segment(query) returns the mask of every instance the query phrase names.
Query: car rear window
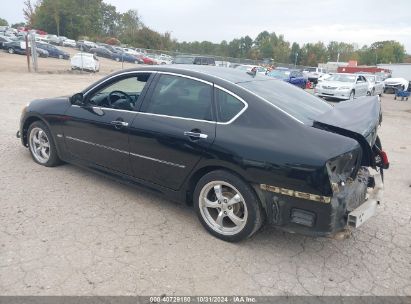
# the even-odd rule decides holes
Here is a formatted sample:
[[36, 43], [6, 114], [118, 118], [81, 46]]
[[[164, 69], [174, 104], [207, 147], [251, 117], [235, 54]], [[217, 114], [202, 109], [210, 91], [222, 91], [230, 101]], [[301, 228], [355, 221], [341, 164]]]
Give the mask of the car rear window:
[[228, 122], [234, 118], [245, 106], [245, 104], [241, 101], [232, 95], [224, 91], [217, 88], [216, 89], [216, 94], [215, 94], [217, 102], [218, 116], [218, 120], [221, 122]]
[[238, 83], [239, 86], [246, 89], [282, 110], [291, 116], [306, 124], [311, 124], [320, 115], [330, 110], [333, 107], [323, 100], [299, 88], [294, 87], [280, 80], [273, 79], [271, 80], [263, 80]]

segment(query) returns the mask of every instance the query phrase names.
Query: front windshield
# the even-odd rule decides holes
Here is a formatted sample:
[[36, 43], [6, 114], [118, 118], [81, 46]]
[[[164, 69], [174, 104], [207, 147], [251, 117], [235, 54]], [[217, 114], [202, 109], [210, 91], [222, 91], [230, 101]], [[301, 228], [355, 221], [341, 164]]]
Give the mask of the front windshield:
[[192, 64], [194, 61], [194, 57], [176, 57], [174, 61], [174, 63], [181, 64]]
[[268, 75], [268, 76], [273, 77], [277, 79], [288, 79], [290, 75], [290, 71], [286, 70], [272, 70]]
[[303, 90], [289, 85], [288, 83], [274, 79], [269, 80], [263, 80], [238, 83], [238, 85], [254, 93], [305, 124], [311, 125], [314, 120], [320, 115], [332, 109], [332, 106], [327, 103], [323, 100]]
[[355, 82], [356, 78], [356, 76], [352, 75], [335, 74], [328, 78], [327, 81], [335, 81], [346, 82], [350, 83]]

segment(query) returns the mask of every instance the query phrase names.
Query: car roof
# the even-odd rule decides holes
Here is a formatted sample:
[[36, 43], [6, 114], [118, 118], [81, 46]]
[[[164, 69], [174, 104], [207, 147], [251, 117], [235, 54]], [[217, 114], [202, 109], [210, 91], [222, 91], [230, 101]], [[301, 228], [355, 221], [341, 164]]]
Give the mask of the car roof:
[[237, 84], [237, 83], [248, 82], [256, 80], [265, 80], [273, 78], [263, 75], [250, 75], [245, 71], [232, 68], [202, 65], [177, 64], [179, 65], [165, 65], [157, 67], [153, 67], [135, 68], [120, 71], [114, 74], [121, 74], [125, 72], [140, 71], [158, 71], [175, 73], [179, 73], [190, 76], [201, 78], [214, 78], [214, 80], [221, 80], [226, 81]]

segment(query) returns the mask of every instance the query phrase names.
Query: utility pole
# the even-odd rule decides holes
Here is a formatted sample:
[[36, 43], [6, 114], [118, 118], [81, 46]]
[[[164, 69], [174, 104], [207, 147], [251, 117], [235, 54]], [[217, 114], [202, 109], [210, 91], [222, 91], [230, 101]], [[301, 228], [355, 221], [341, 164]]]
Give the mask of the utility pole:
[[25, 48], [26, 53], [27, 61], [28, 72], [31, 72], [30, 63], [30, 54], [29, 49], [28, 36], [28, 32], [25, 36], [25, 42], [26, 50]]
[[297, 63], [297, 59], [299, 54], [296, 52], [295, 55], [295, 62], [294, 67], [296, 67]]
[[31, 49], [32, 62], [33, 66], [35, 72], [38, 72], [38, 60], [36, 44], [35, 35], [35, 31], [30, 31], [28, 34], [30, 39]]
[[340, 53], [341, 52], [338, 52], [337, 57], [337, 63], [339, 63]]

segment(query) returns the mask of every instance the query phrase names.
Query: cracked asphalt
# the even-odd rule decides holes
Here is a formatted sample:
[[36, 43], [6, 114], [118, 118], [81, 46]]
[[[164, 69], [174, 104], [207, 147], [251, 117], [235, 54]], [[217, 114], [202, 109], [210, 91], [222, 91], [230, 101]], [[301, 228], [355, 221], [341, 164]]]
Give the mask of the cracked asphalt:
[[411, 101], [405, 102], [394, 101], [392, 95], [385, 95], [382, 99], [384, 119], [380, 134], [383, 145], [390, 158], [391, 168], [385, 174], [385, 198], [376, 215], [354, 232], [349, 239], [341, 240], [308, 237], [285, 233], [267, 226], [253, 238], [238, 244], [226, 243], [210, 236], [202, 227], [191, 208], [173, 203], [164, 198], [117, 183], [71, 165], [65, 165], [55, 168], [47, 168], [34, 164], [29, 153], [16, 138], [21, 108], [32, 99], [73, 94], [103, 76], [99, 75], [65, 75], [0, 72], [0, 94], [1, 98], [0, 129], [0, 295], [277, 295], [411, 295]]

